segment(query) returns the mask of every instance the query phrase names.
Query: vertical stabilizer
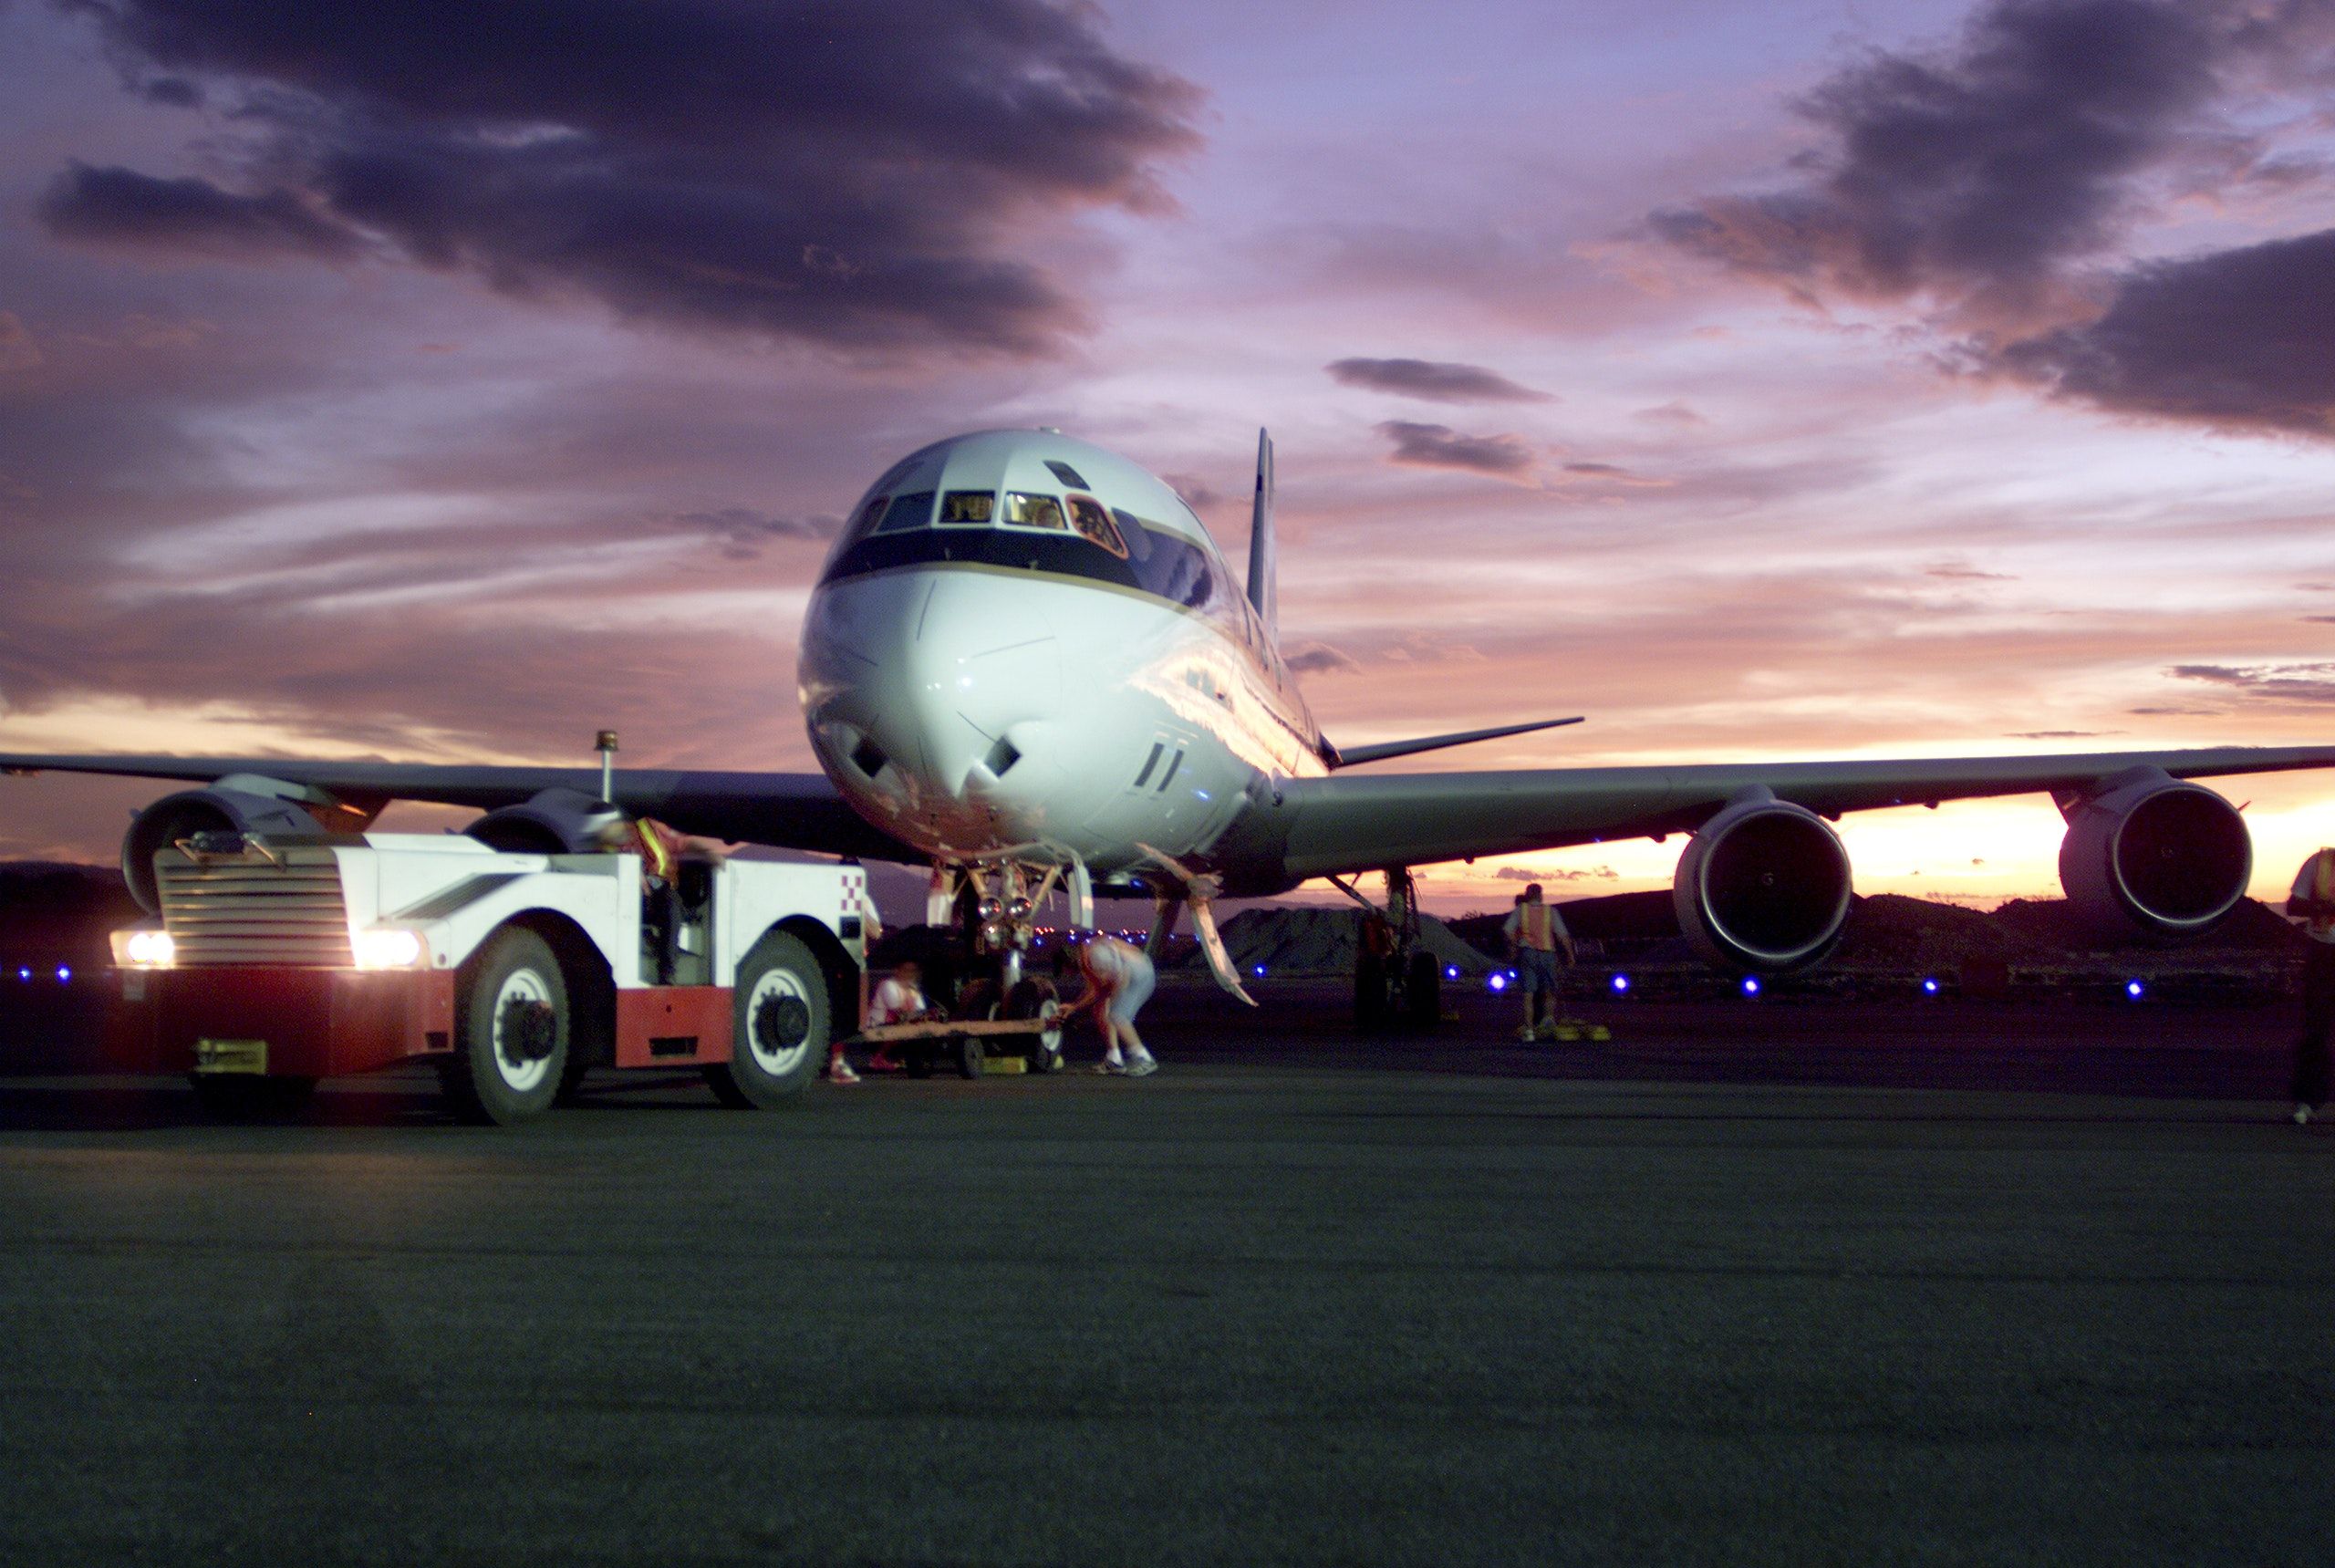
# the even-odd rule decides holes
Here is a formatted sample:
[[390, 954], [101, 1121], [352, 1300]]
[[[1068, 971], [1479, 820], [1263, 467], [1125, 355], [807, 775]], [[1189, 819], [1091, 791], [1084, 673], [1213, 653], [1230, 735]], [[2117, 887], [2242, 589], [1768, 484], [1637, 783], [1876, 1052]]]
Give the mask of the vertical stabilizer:
[[1273, 524], [1274, 475], [1272, 445], [1268, 432], [1261, 428], [1248, 566], [1248, 597], [1260, 615], [1269, 637], [1277, 638], [1276, 548]]

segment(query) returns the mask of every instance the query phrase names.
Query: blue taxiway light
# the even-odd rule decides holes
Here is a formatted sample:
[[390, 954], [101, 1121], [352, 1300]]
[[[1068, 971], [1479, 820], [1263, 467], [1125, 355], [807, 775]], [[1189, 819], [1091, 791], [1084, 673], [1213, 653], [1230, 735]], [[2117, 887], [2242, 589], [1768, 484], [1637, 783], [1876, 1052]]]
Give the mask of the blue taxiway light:
[[26, 982], [31, 981], [33, 972], [29, 967], [20, 967], [17, 972], [19, 981]]
[[2127, 981], [2124, 990], [2128, 997], [2136, 1001], [2143, 998], [2145, 988], [2143, 981], [2138, 979], [2133, 979]]
[[56, 971], [57, 981], [61, 983], [67, 983], [70, 981], [73, 973], [69, 967], [60, 965]]
[[1616, 992], [1625, 992], [1630, 989], [1631, 981], [1625, 973], [1615, 973], [1611, 980], [1611, 988]]
[[1508, 981], [1505, 972], [1494, 971], [1488, 978], [1488, 988], [1494, 992], [1503, 992], [1507, 988]]
[[1741, 982], [1742, 992], [1748, 997], [1755, 997], [1759, 994], [1761, 988], [1759, 979], [1755, 976], [1746, 976]]
[[1253, 975], [1258, 978], [1264, 978], [1267, 973], [1267, 966], [1261, 964], [1253, 965]]
[[1446, 979], [1456, 980], [1460, 978], [1461, 971], [1456, 966], [1446, 966], [1445, 974]]
[[1921, 983], [1923, 991], [1926, 993], [1934, 995], [1938, 993], [1941, 988], [1938, 981], [1934, 978], [1925, 978]]

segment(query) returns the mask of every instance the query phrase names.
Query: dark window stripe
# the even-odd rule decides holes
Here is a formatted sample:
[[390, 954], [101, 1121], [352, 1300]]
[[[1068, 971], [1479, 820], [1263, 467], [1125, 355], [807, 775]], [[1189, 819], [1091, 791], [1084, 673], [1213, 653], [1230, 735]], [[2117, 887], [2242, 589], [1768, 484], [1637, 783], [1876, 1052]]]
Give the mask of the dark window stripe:
[[1164, 792], [1176, 776], [1185, 753], [1180, 748], [1171, 760], [1168, 768], [1157, 787], [1159, 792]]
[[1142, 788], [1150, 777], [1161, 756], [1163, 746], [1161, 742], [1155, 742], [1142, 768], [1131, 787], [1136, 789]]

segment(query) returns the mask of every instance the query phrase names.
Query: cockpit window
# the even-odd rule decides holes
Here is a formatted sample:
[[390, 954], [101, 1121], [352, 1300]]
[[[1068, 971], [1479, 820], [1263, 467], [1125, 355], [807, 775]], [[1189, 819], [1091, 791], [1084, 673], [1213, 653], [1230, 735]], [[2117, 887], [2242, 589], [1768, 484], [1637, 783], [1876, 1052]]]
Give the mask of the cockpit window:
[[930, 522], [935, 493], [930, 491], [900, 495], [893, 501], [875, 531], [878, 534], [898, 533], [926, 527]]
[[848, 540], [862, 537], [872, 532], [888, 506], [890, 497], [880, 493], [870, 497], [845, 533], [845, 538]]
[[993, 493], [985, 491], [957, 491], [945, 493], [942, 502], [938, 523], [943, 525], [987, 525], [993, 521], [996, 499]]
[[1084, 478], [1074, 468], [1066, 462], [1047, 459], [1045, 465], [1054, 476], [1067, 486], [1083, 490], [1092, 488]]
[[1060, 502], [1054, 496], [1023, 493], [1006, 493], [1004, 499], [1004, 522], [1013, 525], [1065, 532], [1067, 526]]
[[1105, 508], [1091, 496], [1071, 495], [1067, 502], [1074, 527], [1080, 535], [1122, 559], [1128, 556], [1128, 548], [1118, 529]]

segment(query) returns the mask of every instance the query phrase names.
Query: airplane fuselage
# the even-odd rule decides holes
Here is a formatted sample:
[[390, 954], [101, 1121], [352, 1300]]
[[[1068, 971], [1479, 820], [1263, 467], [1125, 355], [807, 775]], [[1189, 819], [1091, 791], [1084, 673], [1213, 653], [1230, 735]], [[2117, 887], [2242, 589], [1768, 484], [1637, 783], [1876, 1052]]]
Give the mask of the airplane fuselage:
[[812, 596], [799, 661], [803, 711], [820, 763], [847, 800], [872, 822], [944, 864], [1012, 856], [1040, 861], [1081, 860], [1102, 880], [1138, 871], [1151, 851], [1200, 864], [1242, 813], [1270, 797], [1276, 780], [1324, 774], [1323, 740], [1264, 627], [1199, 521], [1169, 486], [1123, 457], [1050, 431], [986, 431], [929, 446], [895, 465], [856, 507]]

